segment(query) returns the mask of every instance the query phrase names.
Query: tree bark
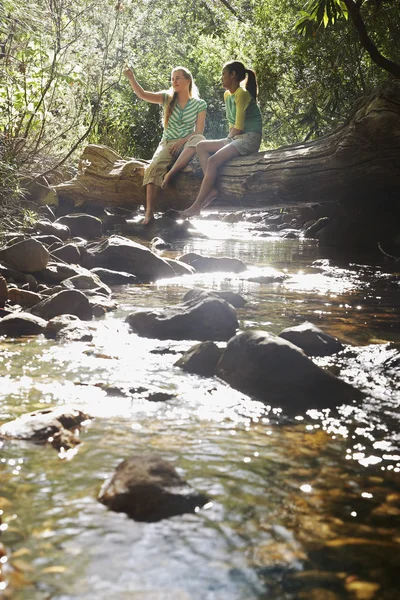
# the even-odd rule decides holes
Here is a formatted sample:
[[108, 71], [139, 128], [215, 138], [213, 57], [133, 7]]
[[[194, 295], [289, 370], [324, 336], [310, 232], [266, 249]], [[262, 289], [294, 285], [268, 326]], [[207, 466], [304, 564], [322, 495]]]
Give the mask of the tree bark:
[[[333, 132], [313, 141], [232, 159], [220, 171], [217, 183], [218, 193], [217, 203], [246, 207], [257, 206], [267, 207], [296, 205], [302, 203], [330, 202], [339, 200], [346, 204], [368, 200], [378, 200], [383, 193], [400, 194], [400, 85], [393, 81], [386, 84], [367, 97], [360, 100], [345, 123]], [[143, 173], [147, 162], [134, 159], [124, 160], [106, 146], [88, 145], [83, 152], [78, 174], [72, 180], [53, 187], [59, 198], [72, 200], [77, 207], [87, 203], [132, 208], [144, 203], [145, 193], [142, 183]], [[188, 207], [196, 197], [201, 181], [201, 171], [195, 159], [175, 180], [166, 192], [161, 193], [158, 206], [161, 211], [167, 208], [182, 209]]]

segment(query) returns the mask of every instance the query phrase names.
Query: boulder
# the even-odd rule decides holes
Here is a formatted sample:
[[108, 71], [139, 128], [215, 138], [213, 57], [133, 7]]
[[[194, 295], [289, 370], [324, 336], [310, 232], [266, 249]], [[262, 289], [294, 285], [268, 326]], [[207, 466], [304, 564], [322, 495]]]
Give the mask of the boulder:
[[45, 320], [37, 316], [27, 313], [21, 312], [19, 313], [15, 313], [9, 314], [0, 319], [0, 335], [4, 335], [10, 337], [20, 337], [32, 335], [37, 335], [44, 332], [47, 324]]
[[58, 293], [43, 300], [31, 309], [32, 313], [45, 319], [49, 320], [59, 315], [66, 314], [70, 314], [78, 316], [82, 320], [92, 320], [92, 310], [88, 298], [81, 292], [77, 290], [65, 290]]
[[52, 256], [57, 260], [63, 261], [69, 264], [80, 264], [81, 260], [81, 253], [77, 245], [73, 243], [69, 243], [62, 246], [56, 249], [51, 252]]
[[184, 262], [194, 267], [197, 272], [207, 273], [208, 272], [228, 272], [241, 273], [247, 270], [247, 266], [240, 260], [235, 258], [222, 257], [218, 258], [205, 256], [195, 253], [188, 253], [178, 257], [179, 261]]
[[60, 283], [66, 279], [77, 275], [86, 274], [90, 275], [90, 271], [78, 265], [70, 265], [63, 263], [54, 262], [50, 262], [45, 269], [35, 274], [37, 278], [44, 282], [52, 285]]
[[59, 222], [52, 222], [48, 220], [43, 219], [38, 221], [35, 225], [36, 230], [44, 234], [49, 235], [56, 236], [63, 241], [67, 240], [71, 234], [70, 230], [68, 226]]
[[190, 265], [175, 259], [171, 259], [167, 257], [163, 258], [172, 268], [173, 269], [176, 276], [189, 275], [191, 275], [195, 273], [195, 269], [191, 266]]
[[12, 268], [0, 262], [0, 275], [4, 277], [8, 281], [13, 280], [14, 282], [21, 283], [26, 284], [24, 283], [29, 283], [29, 279], [33, 275], [28, 275]]
[[98, 276], [101, 281], [107, 285], [111, 286], [118, 285], [134, 284], [137, 280], [135, 276], [129, 273], [124, 272], [120, 271], [116, 271], [99, 267], [91, 269], [91, 272]]
[[134, 275], [142, 282], [150, 282], [158, 279], [175, 276], [175, 272], [167, 262], [152, 252], [145, 246], [119, 236], [112, 236], [106, 240], [97, 244], [93, 244], [86, 249], [86, 253], [83, 257], [82, 264], [89, 269], [96, 267], [103, 267], [118, 271], [123, 271]]
[[157, 311], [138, 311], [129, 315], [126, 319], [130, 326], [132, 331], [143, 337], [163, 339], [213, 341], [220, 341], [227, 340], [235, 334], [238, 324], [235, 310], [230, 304], [219, 298], [206, 297], [198, 301], [191, 301], [164, 308]]
[[31, 239], [35, 239], [47, 247], [51, 247], [56, 248], [63, 245], [63, 240], [57, 236], [52, 235], [48, 234], [50, 235], [33, 235]]
[[137, 521], [154, 522], [174, 516], [194, 511], [204, 505], [208, 500], [206, 496], [197, 492], [184, 480], [180, 477], [172, 465], [155, 455], [135, 455], [119, 464], [113, 476], [104, 483], [98, 495], [98, 500], [116, 512], [124, 512]]
[[199, 300], [208, 296], [211, 296], [221, 298], [236, 308], [242, 308], [246, 305], [246, 300], [239, 294], [235, 292], [228, 291], [208, 290], [203, 290], [199, 288], [193, 288], [186, 293], [183, 298], [183, 302], [190, 301], [195, 300], [193, 299]]
[[253, 396], [268, 405], [296, 410], [319, 409], [333, 407], [361, 399], [364, 395], [358, 390], [319, 367], [297, 346], [279, 337], [263, 331], [246, 331], [238, 334], [229, 341], [217, 367], [217, 374], [234, 388]]
[[14, 304], [17, 304], [25, 308], [31, 308], [42, 300], [42, 296], [39, 294], [28, 290], [17, 288], [10, 288], [9, 293], [9, 301]]
[[287, 340], [303, 350], [308, 356], [329, 356], [343, 350], [344, 346], [337, 338], [326, 333], [310, 322], [305, 322], [297, 326], [289, 327], [283, 330], [278, 336], [286, 340]]
[[188, 372], [211, 378], [215, 374], [217, 364], [223, 352], [214, 342], [208, 341], [193, 346], [179, 358], [173, 365], [179, 367]]
[[93, 240], [102, 236], [102, 223], [99, 218], [86, 214], [81, 214], [77, 213], [63, 216], [56, 220], [55, 224], [59, 224], [66, 225], [69, 229], [73, 237], [77, 236], [87, 240]]
[[27, 273], [34, 273], [43, 269], [46, 267], [49, 259], [49, 253], [43, 244], [32, 238], [30, 238], [16, 243], [1, 250], [0, 251], [0, 259], [6, 263], [13, 269]]
[[101, 280], [97, 275], [89, 271], [85, 274], [80, 274], [66, 279], [62, 281], [62, 286], [69, 289], [88, 290], [94, 291], [95, 290], [98, 294], [102, 294], [107, 296], [111, 296], [111, 289], [105, 284]]
[[86, 414], [79, 410], [71, 407], [56, 407], [25, 414], [12, 421], [3, 424], [0, 428], [0, 436], [7, 438], [11, 438], [25, 440], [29, 440], [38, 443], [44, 443], [49, 442], [57, 449], [73, 447], [80, 443], [79, 439], [75, 436], [75, 431], [81, 424], [81, 423], [89, 418]]

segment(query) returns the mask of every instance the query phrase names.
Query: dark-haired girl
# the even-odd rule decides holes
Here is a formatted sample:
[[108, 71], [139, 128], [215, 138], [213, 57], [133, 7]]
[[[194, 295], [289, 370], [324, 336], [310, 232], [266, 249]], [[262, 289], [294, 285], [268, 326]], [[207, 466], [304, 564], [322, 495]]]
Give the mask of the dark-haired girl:
[[[200, 141], [196, 146], [196, 150], [204, 175], [203, 181], [196, 200], [189, 208], [182, 212], [182, 217], [191, 217], [199, 214], [202, 208], [206, 207], [217, 195], [215, 184], [218, 168], [233, 157], [258, 152], [261, 141], [262, 124], [260, 111], [256, 101], [257, 95], [257, 84], [254, 70], [244, 68], [243, 63], [236, 61], [225, 63], [222, 73], [222, 84], [226, 91], [224, 95], [229, 131], [228, 137], [220, 140], [208, 140]], [[245, 82], [245, 89], [241, 86], [241, 82]]]
[[146, 209], [143, 224], [148, 225], [154, 218], [154, 208], [160, 188], [165, 188], [171, 178], [187, 164], [195, 154], [195, 147], [198, 142], [205, 139], [203, 135], [206, 112], [206, 102], [198, 97], [198, 91], [191, 74], [186, 68], [180, 66], [173, 69], [171, 73], [171, 89], [167, 92], [152, 92], [144, 90], [137, 81], [131, 69], [127, 68], [124, 72], [137, 96], [148, 102], [163, 105], [164, 111], [164, 132], [160, 143], [153, 156], [150, 164], [146, 169], [144, 176], [143, 183], [146, 188]]

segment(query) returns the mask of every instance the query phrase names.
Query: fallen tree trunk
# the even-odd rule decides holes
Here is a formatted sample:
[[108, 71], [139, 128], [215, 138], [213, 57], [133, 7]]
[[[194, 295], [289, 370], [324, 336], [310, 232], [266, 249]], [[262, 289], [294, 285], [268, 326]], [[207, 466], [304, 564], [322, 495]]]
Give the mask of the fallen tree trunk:
[[[360, 101], [347, 121], [333, 132], [313, 141], [233, 159], [221, 169], [217, 184], [219, 194], [217, 201], [228, 202], [236, 206], [287, 206], [303, 203], [330, 202], [339, 200], [345, 204], [379, 198], [384, 190], [389, 196], [400, 192], [400, 86], [394, 82], [388, 82], [374, 93]], [[134, 207], [144, 203], [145, 196], [142, 181], [144, 170], [148, 162], [134, 159], [124, 160], [108, 147], [96, 145], [88, 145], [83, 152], [78, 174], [70, 181], [54, 186], [58, 198], [72, 200], [77, 207], [88, 203], [106, 206]], [[178, 176], [168, 190], [160, 195], [158, 208], [184, 208], [190, 205], [196, 197], [201, 180], [201, 173], [198, 163], [193, 162]]]

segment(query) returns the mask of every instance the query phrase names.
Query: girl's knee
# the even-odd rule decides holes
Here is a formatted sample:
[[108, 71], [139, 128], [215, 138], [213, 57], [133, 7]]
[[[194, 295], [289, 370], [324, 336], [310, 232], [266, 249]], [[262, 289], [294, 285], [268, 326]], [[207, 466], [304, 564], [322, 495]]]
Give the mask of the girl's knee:
[[196, 153], [206, 151], [207, 140], [202, 140], [198, 142], [195, 147]]

